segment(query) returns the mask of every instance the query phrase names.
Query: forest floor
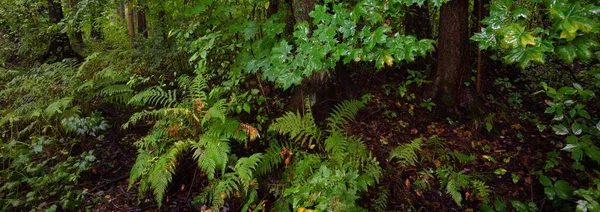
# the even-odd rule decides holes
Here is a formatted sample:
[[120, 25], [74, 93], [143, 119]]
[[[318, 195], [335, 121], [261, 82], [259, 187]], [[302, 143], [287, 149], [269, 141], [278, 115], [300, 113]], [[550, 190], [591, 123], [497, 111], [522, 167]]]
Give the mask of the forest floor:
[[[559, 149], [548, 141], [561, 139], [547, 131], [540, 132], [535, 125], [518, 117], [522, 111], [539, 111], [538, 117], [543, 117], [544, 98], [523, 94], [523, 105], [529, 108], [521, 111], [516, 108], [502, 107], [490, 102], [484, 102], [485, 110], [496, 114], [491, 131], [486, 130], [482, 121], [456, 120], [446, 117], [450, 113], [436, 106], [430, 111], [420, 106], [421, 99], [405, 101], [394, 93], [398, 83], [406, 78], [397, 72], [382, 71], [362, 74], [352, 79], [363, 92], [373, 94], [372, 100], [347, 129], [353, 135], [361, 137], [378, 160], [384, 171], [379, 185], [369, 190], [364, 199], [374, 199], [383, 192], [389, 193], [388, 211], [477, 211], [482, 204], [480, 199], [466, 190], [462, 206], [458, 206], [440, 186], [440, 182], [435, 180], [433, 170], [440, 166], [451, 165], [460, 171], [483, 180], [492, 192], [490, 196], [490, 206], [495, 198], [503, 201], [518, 200], [522, 202], [535, 202], [544, 209], [544, 191], [533, 172], [544, 169], [547, 157], [545, 153]], [[82, 186], [88, 190], [87, 205], [94, 211], [158, 211], [159, 209], [149, 193], [140, 198], [136, 186], [128, 190], [128, 179], [130, 169], [135, 160], [136, 149], [132, 141], [144, 134], [142, 129], [139, 134], [121, 135], [117, 133], [109, 137], [108, 142], [97, 144], [95, 148], [101, 150], [96, 153], [103, 164], [97, 164], [95, 169]], [[394, 148], [420, 137], [426, 140], [433, 137], [439, 137], [445, 145], [441, 151], [452, 151], [474, 156], [474, 160], [467, 163], [444, 164], [441, 160], [421, 160], [414, 166], [406, 167], [388, 159], [390, 151]], [[169, 191], [166, 204], [159, 210], [170, 211], [203, 211], [190, 206], [194, 196], [200, 192], [204, 182], [193, 168], [181, 176], [175, 176], [174, 185]], [[559, 176], [563, 179], [574, 179], [573, 173], [562, 173], [571, 162], [566, 154], [560, 156], [566, 161], [557, 161], [557, 166], [545, 173], [549, 176]], [[498, 99], [502, 99], [502, 92], [490, 83], [484, 83], [484, 92], [493, 94]], [[439, 153], [440, 149], [423, 148], [421, 155], [432, 156]], [[359, 201], [364, 207], [371, 208], [373, 203], [369, 201]], [[235, 211], [235, 203], [229, 203], [229, 210], [221, 211]], [[261, 194], [265, 202], [272, 198], [266, 194]], [[414, 186], [417, 181], [430, 186]], [[177, 181], [179, 179], [193, 179], [192, 182]]]

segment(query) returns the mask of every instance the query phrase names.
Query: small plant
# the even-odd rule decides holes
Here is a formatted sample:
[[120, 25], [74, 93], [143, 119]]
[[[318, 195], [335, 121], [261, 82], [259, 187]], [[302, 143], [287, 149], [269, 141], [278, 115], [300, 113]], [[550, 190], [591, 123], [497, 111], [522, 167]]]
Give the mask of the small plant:
[[[370, 96], [365, 96], [362, 101], [344, 101], [336, 106], [327, 121], [327, 130], [320, 130], [314, 122], [310, 109], [305, 115], [289, 112], [282, 117], [276, 119], [269, 129], [290, 138], [290, 143], [278, 145], [281, 149], [273, 151], [275, 155], [267, 154], [266, 158], [280, 158], [286, 166], [281, 182], [282, 187], [273, 188], [278, 199], [276, 203], [277, 210], [292, 207], [294, 211], [298, 210], [302, 211], [311, 208], [320, 211], [353, 211], [361, 208], [354, 202], [360, 198], [359, 193], [366, 191], [371, 186], [378, 183], [381, 170], [376, 159], [372, 157], [366, 147], [359, 138], [347, 135], [343, 130], [343, 126], [350, 123], [360, 109], [364, 107]], [[260, 167], [272, 167], [277, 165], [276, 161], [259, 164], [259, 170], [266, 169]]]

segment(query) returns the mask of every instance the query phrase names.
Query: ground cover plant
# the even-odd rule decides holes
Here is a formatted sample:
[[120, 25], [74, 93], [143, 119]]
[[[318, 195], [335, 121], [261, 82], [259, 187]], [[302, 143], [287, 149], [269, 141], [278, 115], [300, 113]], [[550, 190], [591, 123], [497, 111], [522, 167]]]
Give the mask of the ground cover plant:
[[597, 95], [600, 90], [600, 4], [590, 0], [353, 0], [347, 1], [329, 0], [6, 0], [0, 7], [0, 211], [436, 211], [600, 211], [600, 106]]

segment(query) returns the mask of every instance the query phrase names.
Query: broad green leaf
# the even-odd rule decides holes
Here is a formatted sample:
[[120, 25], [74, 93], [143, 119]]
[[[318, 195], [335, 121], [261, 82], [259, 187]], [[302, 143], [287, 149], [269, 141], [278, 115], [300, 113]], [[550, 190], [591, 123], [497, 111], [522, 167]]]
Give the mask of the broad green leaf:
[[525, 47], [528, 45], [536, 45], [535, 37], [529, 32], [525, 31], [525, 27], [514, 23], [502, 29], [500, 34], [504, 36], [500, 43], [503, 48], [508, 48]]
[[560, 150], [568, 151], [572, 149], [578, 148], [580, 146], [573, 144], [568, 144], [563, 148]]
[[552, 186], [552, 182], [551, 181], [548, 177], [544, 175], [540, 175], [540, 182], [543, 186], [547, 187]]
[[562, 199], [569, 199], [573, 196], [573, 192], [568, 183], [569, 182], [567, 182], [563, 180], [559, 180], [555, 183], [554, 187], [557, 197], [561, 198]]
[[555, 199], [556, 193], [556, 192], [553, 187], [545, 187], [544, 189], [544, 193], [548, 199], [553, 200]]
[[573, 134], [578, 135], [579, 135], [583, 132], [583, 128], [582, 125], [579, 124], [575, 122], [575, 123], [572, 124], [571, 129], [573, 133]]
[[555, 133], [555, 134], [560, 135], [565, 135], [569, 133], [569, 130], [564, 125], [560, 124], [558, 125], [553, 125], [552, 128]]

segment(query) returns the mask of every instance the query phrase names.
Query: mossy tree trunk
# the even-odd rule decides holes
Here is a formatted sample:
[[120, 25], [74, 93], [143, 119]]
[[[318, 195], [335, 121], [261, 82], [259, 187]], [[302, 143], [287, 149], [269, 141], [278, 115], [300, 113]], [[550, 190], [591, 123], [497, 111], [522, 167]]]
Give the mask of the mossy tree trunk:
[[[50, 45], [43, 59], [51, 61], [59, 61], [66, 58], [74, 58], [81, 59], [80, 55], [74, 51], [71, 45], [70, 40], [66, 32], [55, 32], [51, 37]], [[64, 17], [62, 6], [60, 2], [56, 0], [47, 0], [48, 5], [49, 19], [50, 23], [55, 24], [59, 24]]]
[[432, 85], [431, 96], [446, 106], [453, 107], [457, 106], [461, 102], [460, 93], [465, 90], [463, 83], [468, 79], [469, 59], [470, 54], [469, 51], [469, 24], [468, 20], [469, 14], [468, 8], [469, 4], [468, 0], [452, 0], [441, 7], [440, 15], [438, 49], [437, 48], [438, 58], [437, 72]]

